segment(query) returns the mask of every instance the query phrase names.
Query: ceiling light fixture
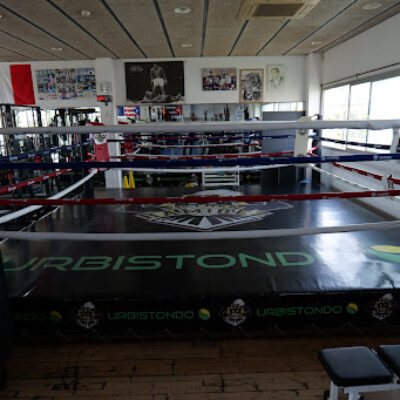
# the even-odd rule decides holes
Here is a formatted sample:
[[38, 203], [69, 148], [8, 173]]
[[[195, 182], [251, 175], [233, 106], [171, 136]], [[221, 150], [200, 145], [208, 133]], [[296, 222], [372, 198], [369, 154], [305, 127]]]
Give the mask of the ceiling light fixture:
[[51, 47], [50, 50], [55, 52], [59, 52], [63, 50], [63, 48], [61, 47]]
[[191, 43], [185, 43], [181, 44], [181, 47], [185, 48], [189, 48], [193, 46], [193, 44]]
[[192, 9], [190, 7], [182, 6], [183, 7], [178, 7], [174, 8], [174, 12], [177, 14], [187, 14], [191, 13]]
[[367, 4], [362, 7], [363, 10], [368, 10], [366, 11], [373, 10], [380, 8], [382, 5], [382, 3], [376, 2], [368, 4]]
[[4, 17], [2, 16], [4, 15], [0, 14], [0, 19]]
[[87, 10], [82, 10], [81, 13], [82, 17], [85, 17], [86, 18], [91, 16], [91, 11]]
[[314, 41], [313, 42], [312, 40], [311, 45], [315, 46], [313, 45], [318, 45], [322, 44], [322, 42], [318, 40]]

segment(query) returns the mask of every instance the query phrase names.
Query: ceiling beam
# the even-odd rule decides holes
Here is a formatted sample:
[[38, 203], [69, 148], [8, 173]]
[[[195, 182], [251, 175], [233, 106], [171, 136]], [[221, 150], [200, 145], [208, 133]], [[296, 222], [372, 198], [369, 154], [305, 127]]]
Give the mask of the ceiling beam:
[[171, 52], [172, 56], [175, 57], [175, 53], [168, 33], [164, 19], [163, 19], [161, 11], [157, 0], [153, 0], [153, 4], [159, 19], [166, 39]]
[[228, 54], [228, 56], [231, 56], [232, 53], [240, 39], [247, 26], [249, 22], [249, 20], [246, 20], [242, 26], [239, 32], [237, 37], [234, 42], [231, 49]]
[[274, 34], [257, 52], [255, 55], [256, 56], [257, 56], [271, 43], [284, 28], [289, 24], [290, 20], [286, 20], [282, 25]]

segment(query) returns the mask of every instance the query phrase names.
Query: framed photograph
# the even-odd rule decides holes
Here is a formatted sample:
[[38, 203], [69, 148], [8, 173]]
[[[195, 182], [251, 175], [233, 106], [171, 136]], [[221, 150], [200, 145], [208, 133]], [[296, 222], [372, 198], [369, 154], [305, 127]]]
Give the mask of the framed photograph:
[[239, 103], [250, 103], [263, 102], [264, 73], [264, 69], [240, 69], [240, 96]]
[[283, 89], [284, 89], [286, 82], [286, 69], [285, 65], [267, 65], [267, 91], [279, 91]]
[[202, 71], [202, 86], [204, 91], [220, 91], [237, 90], [237, 68], [203, 68]]
[[183, 61], [172, 61], [170, 62], [129, 62], [125, 63], [127, 94], [127, 99], [135, 103], [169, 103], [173, 102], [184, 101], [184, 66]]

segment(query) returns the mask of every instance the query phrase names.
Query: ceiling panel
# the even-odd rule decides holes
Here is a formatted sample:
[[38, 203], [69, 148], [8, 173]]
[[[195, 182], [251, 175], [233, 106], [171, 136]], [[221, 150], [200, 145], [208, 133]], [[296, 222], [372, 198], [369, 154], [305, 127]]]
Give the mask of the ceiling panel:
[[172, 57], [169, 47], [153, 4], [152, 0], [135, 0], [134, 7], [132, 0], [105, 0], [128, 31], [148, 57]]
[[293, 46], [303, 39], [340, 12], [347, 6], [351, 4], [354, 0], [321, 0], [316, 7], [314, 7], [310, 13], [302, 19], [296, 20], [291, 20], [287, 25], [274, 39], [259, 55], [278, 55], [285, 54]]
[[[95, 37], [118, 57], [123, 58], [129, 58], [144, 57], [138, 49], [100, 0], [51, 0], [60, 8]], [[91, 17], [84, 17], [80, 14], [84, 9], [91, 12]], [[134, 7], [134, 2], [132, 1], [132, 7]]]
[[[58, 40], [53, 38], [34, 26], [9, 12], [0, 5], [0, 12], [3, 16], [0, 21], [0, 30], [11, 34], [15, 36], [39, 47], [46, 52], [52, 53], [56, 56], [66, 59], [85, 59], [83, 55], [68, 47]], [[59, 47], [63, 48], [62, 55], [51, 50], [52, 47]], [[43, 60], [49, 59], [48, 57]]]
[[317, 45], [317, 51], [325, 51], [381, 22], [400, 12], [400, 3], [396, 0], [380, 0], [383, 6], [376, 10], [372, 10], [368, 11], [362, 10], [362, 6], [370, 3], [370, 0], [364, 0], [353, 7], [340, 18], [325, 27], [304, 42], [295, 49], [289, 54], [303, 54], [315, 51], [316, 45], [312, 46], [311, 42], [319, 41], [322, 44]]
[[236, 14], [242, 1], [243, 0], [210, 0], [209, 4], [207, 26], [204, 49], [204, 56], [227, 56], [231, 49], [245, 21], [236, 19]]
[[21, 54], [19, 54], [1, 46], [0, 47], [0, 61], [6, 61], [10, 59], [12, 59], [17, 62], [20, 61], [29, 61], [33, 60], [29, 57]]
[[22, 1], [8, 0], [1, 0], [0, 4], [7, 7], [40, 27], [83, 53], [83, 58], [112, 57], [112, 54], [88, 35], [50, 4], [45, 0], [26, 0]]
[[[192, 56], [196, 57], [201, 55], [201, 45], [203, 18], [204, 2], [197, 0], [158, 0], [162, 16], [163, 17], [174, 52], [176, 57], [187, 57]], [[177, 7], [189, 7], [193, 10], [188, 14], [176, 14], [173, 9]], [[192, 46], [186, 48], [182, 47], [182, 44], [191, 44]]]
[[232, 53], [233, 56], [254, 56], [276, 32], [283, 24], [283, 20], [272, 20], [268, 21], [262, 20], [254, 20], [250, 21], [242, 35], [233, 52]]
[[[7, 34], [0, 32], [0, 44], [1, 46], [15, 51], [28, 57], [29, 60], [54, 60], [56, 61], [60, 59], [54, 55], [45, 52], [22, 41], [16, 39], [12, 37]], [[9, 61], [14, 60], [12, 57]]]

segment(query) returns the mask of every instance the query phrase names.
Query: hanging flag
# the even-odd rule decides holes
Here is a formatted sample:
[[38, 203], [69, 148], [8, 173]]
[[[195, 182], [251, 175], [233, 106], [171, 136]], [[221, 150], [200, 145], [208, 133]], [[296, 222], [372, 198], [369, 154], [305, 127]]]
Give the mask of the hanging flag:
[[22, 65], [0, 65], [0, 103], [3, 104], [30, 105], [35, 104], [35, 100], [31, 68], [30, 64], [24, 64]]
[[140, 107], [138, 106], [134, 106], [136, 107], [123, 107], [123, 115], [127, 117], [139, 117], [140, 115]]

